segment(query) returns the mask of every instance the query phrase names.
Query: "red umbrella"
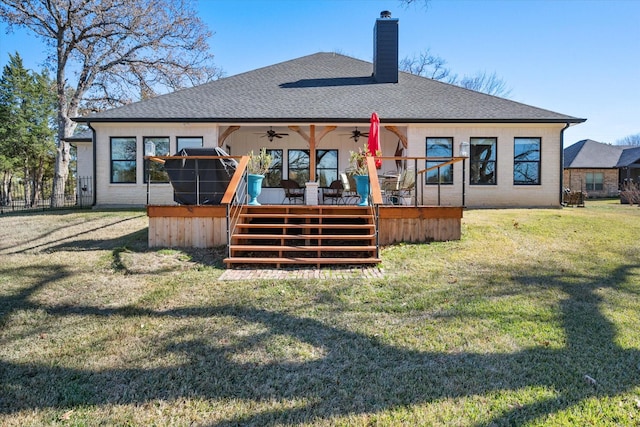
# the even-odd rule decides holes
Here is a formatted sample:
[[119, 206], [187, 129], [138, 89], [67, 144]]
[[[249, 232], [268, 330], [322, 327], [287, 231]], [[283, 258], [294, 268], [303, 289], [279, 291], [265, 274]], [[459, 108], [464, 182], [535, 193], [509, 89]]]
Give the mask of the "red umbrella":
[[[379, 119], [377, 114], [373, 111], [370, 121], [370, 128], [368, 138], [368, 151], [372, 156], [376, 156], [381, 151], [379, 137]], [[382, 165], [382, 159], [376, 159], [375, 164], [377, 169], [380, 169]]]

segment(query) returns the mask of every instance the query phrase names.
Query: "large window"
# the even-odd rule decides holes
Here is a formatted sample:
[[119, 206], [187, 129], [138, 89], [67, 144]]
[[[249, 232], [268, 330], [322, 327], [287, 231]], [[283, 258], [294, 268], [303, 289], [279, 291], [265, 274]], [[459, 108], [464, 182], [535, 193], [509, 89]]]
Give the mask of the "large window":
[[292, 149], [288, 151], [288, 178], [295, 181], [299, 184], [304, 187], [305, 183], [309, 181], [309, 164], [310, 160], [309, 155], [309, 150]]
[[203, 137], [177, 137], [177, 150], [179, 153], [182, 149], [189, 148], [203, 148]]
[[470, 138], [470, 184], [481, 185], [496, 185], [496, 162], [497, 138]]
[[279, 187], [283, 176], [283, 150], [279, 149], [266, 149], [266, 153], [270, 155], [272, 159], [269, 169], [265, 176], [263, 183], [263, 187]]
[[[338, 150], [316, 150], [316, 169], [317, 179], [320, 187], [328, 187], [333, 181], [338, 179]], [[309, 181], [310, 165], [309, 150], [303, 150], [293, 149], [288, 151], [288, 178], [294, 180], [302, 186]]]
[[[426, 137], [426, 156], [430, 158], [439, 157], [447, 159], [436, 161], [430, 160], [426, 161], [426, 168], [428, 169], [448, 161], [453, 155], [453, 138], [434, 138]], [[430, 170], [426, 173], [426, 180], [427, 184], [435, 184], [439, 183], [444, 184], [453, 184], [453, 165], [448, 165], [443, 167]]]
[[316, 172], [318, 179], [319, 187], [328, 188], [332, 182], [338, 179], [338, 150], [316, 150]]
[[514, 185], [539, 185], [541, 181], [540, 178], [541, 138], [514, 138]]
[[600, 191], [604, 189], [604, 173], [600, 172], [586, 172], [586, 191]]
[[111, 171], [111, 183], [136, 183], [136, 177], [137, 165], [136, 158], [137, 150], [135, 137], [112, 137], [110, 141]]
[[[144, 183], [148, 182], [149, 178], [152, 183], [165, 183], [169, 182], [168, 176], [164, 169], [164, 165], [163, 164], [151, 161], [145, 161]], [[168, 137], [143, 137], [143, 148], [147, 142], [153, 142], [155, 145], [155, 149], [156, 155], [161, 156], [170, 155], [170, 143]]]

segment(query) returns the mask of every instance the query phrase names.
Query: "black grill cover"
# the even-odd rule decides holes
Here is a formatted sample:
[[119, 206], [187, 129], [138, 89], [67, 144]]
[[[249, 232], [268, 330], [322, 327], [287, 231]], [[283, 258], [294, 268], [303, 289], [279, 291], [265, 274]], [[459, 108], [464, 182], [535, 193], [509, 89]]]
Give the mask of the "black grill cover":
[[[216, 205], [220, 203], [231, 178], [236, 170], [237, 162], [232, 159], [166, 159], [164, 166], [174, 190], [174, 201], [183, 205]], [[179, 156], [228, 156], [221, 148], [215, 148], [186, 148], [174, 155]]]

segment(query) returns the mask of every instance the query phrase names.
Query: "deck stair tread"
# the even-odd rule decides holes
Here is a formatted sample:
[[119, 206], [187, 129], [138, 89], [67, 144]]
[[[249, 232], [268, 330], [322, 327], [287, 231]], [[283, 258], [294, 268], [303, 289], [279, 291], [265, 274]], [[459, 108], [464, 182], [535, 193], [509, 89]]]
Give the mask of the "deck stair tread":
[[285, 223], [277, 224], [279, 223], [245, 223], [241, 224], [237, 224], [237, 228], [268, 228], [291, 229], [310, 228], [333, 229], [370, 229], [375, 226], [372, 224], [321, 224], [303, 223], [299, 224]]
[[324, 257], [281, 257], [265, 258], [243, 257], [229, 257], [224, 259], [224, 262], [228, 264], [376, 264], [381, 262], [380, 258], [373, 257], [361, 258]]
[[[303, 215], [295, 213], [284, 213], [276, 215], [280, 218], [289, 219], [305, 218], [303, 219], [341, 219], [345, 218], [345, 214], [328, 214], [324, 213], [318, 214], [303, 214]], [[244, 213], [239, 215], [240, 217], [245, 218], [273, 218], [275, 214], [271, 213], [262, 213], [258, 214]], [[366, 215], [360, 214], [349, 216], [354, 219], [366, 219], [370, 218]]]
[[274, 239], [281, 240], [279, 239], [304, 240], [312, 239], [319, 240], [358, 240], [371, 239], [375, 238], [375, 234], [260, 234], [238, 233], [233, 235], [233, 238], [240, 239]]
[[245, 244], [239, 245], [231, 244], [231, 250], [254, 251], [333, 251], [371, 251], [376, 249], [375, 245], [361, 245], [353, 246], [333, 245], [329, 246], [307, 245], [255, 245]]
[[256, 264], [275, 264], [277, 268], [283, 265], [326, 265], [377, 264], [381, 262], [378, 256], [376, 222], [371, 209], [365, 208], [321, 206], [269, 206], [249, 207], [245, 206], [236, 218], [237, 222], [230, 237], [229, 256], [223, 260], [227, 267]]

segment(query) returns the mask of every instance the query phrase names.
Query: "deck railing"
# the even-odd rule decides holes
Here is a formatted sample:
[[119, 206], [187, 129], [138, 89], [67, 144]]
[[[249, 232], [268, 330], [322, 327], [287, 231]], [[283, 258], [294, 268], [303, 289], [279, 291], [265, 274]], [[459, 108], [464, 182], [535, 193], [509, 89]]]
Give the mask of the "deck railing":
[[226, 206], [227, 215], [227, 246], [228, 256], [231, 257], [231, 240], [232, 236], [235, 232], [239, 219], [239, 217], [242, 212], [242, 206], [247, 203], [248, 195], [248, 178], [247, 167], [249, 160], [249, 156], [242, 156], [234, 174], [231, 179], [224, 195], [222, 199], [221, 204]]
[[[374, 204], [387, 204], [383, 196], [383, 190], [379, 184], [378, 174], [380, 170], [385, 171], [384, 165], [386, 161], [393, 161], [395, 166], [401, 164], [406, 166], [396, 167], [396, 172], [398, 177], [404, 172], [413, 171], [412, 203], [414, 206], [425, 205], [425, 189], [432, 185], [437, 186], [437, 206], [441, 206], [442, 186], [448, 187], [450, 184], [442, 182], [440, 171], [447, 166], [462, 162], [461, 185], [462, 183], [461, 200], [461, 205], [465, 207], [466, 199], [466, 188], [465, 181], [467, 157], [399, 157], [377, 156], [375, 157], [369, 157], [373, 166], [373, 170], [369, 170], [371, 189], [371, 199]], [[434, 170], [438, 171], [436, 184], [426, 183], [426, 177], [427, 173]], [[439, 164], [426, 168], [419, 169], [419, 164], [427, 165], [427, 162], [440, 162]], [[383, 165], [381, 169], [375, 169], [374, 160], [383, 160]]]

